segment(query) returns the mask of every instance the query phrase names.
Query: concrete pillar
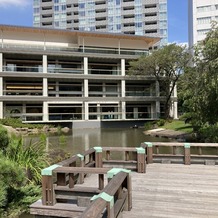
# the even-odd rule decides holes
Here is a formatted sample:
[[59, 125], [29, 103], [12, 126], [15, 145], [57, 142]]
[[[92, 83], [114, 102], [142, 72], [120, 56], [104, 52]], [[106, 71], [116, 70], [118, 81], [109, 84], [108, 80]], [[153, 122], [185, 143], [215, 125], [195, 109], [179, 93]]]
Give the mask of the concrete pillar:
[[134, 108], [133, 111], [134, 115], [134, 119], [138, 119], [138, 108]]
[[103, 97], [106, 97], [106, 84], [104, 83], [102, 83], [103, 87], [102, 88], [103, 93]]
[[100, 116], [101, 111], [100, 104], [97, 104], [97, 120], [100, 120], [101, 118], [101, 114]]
[[121, 59], [121, 75], [124, 76], [125, 76], [125, 59]]
[[3, 70], [3, 55], [4, 54], [0, 53], [0, 72], [4, 71]]
[[121, 97], [125, 97], [125, 80], [122, 80], [121, 83]]
[[87, 75], [88, 75], [88, 58], [86, 57], [84, 57], [84, 74]]
[[[160, 116], [160, 102], [158, 99], [156, 102], [156, 118], [159, 118]], [[156, 81], [155, 88], [156, 93], [156, 97], [159, 97], [160, 95], [160, 90], [159, 83], [160, 82]]]
[[56, 97], [59, 97], [59, 83], [60, 82], [56, 81], [55, 88], [56, 93]]
[[173, 105], [173, 117], [174, 119], [178, 119], [178, 102], [174, 102]]
[[0, 96], [3, 96], [3, 88], [4, 90], [3, 85], [3, 77], [0, 77]]
[[154, 104], [151, 104], [151, 119], [155, 118], [154, 117], [155, 110], [154, 109]]
[[89, 93], [88, 92], [88, 79], [85, 79], [84, 82], [84, 97], [88, 97]]
[[43, 55], [43, 73], [47, 73], [48, 64], [47, 61], [47, 55]]
[[126, 118], [126, 102], [122, 102], [121, 104], [122, 110], [122, 120], [125, 120]]
[[48, 107], [48, 102], [43, 102], [43, 121], [46, 122], [49, 120], [49, 115], [48, 117], [49, 112]]
[[48, 79], [47, 78], [43, 78], [43, 96], [46, 97], [48, 96]]
[[89, 106], [88, 102], [84, 102], [85, 112], [85, 120], [89, 120]]
[[4, 102], [0, 101], [0, 119], [3, 119], [4, 118], [3, 109], [3, 103]]

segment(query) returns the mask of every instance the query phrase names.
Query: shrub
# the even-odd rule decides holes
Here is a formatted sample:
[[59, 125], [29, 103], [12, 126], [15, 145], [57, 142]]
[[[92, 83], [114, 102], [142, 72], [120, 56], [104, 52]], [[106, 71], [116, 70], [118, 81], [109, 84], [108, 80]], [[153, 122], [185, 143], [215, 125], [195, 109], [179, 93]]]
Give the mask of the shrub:
[[198, 137], [198, 140], [202, 142], [204, 142], [217, 143], [218, 141], [218, 127], [217, 125], [214, 125], [210, 126], [205, 126], [200, 128], [197, 133]]
[[7, 147], [9, 142], [9, 138], [7, 130], [2, 126], [0, 124], [0, 150], [4, 151]]
[[157, 125], [160, 126], [164, 126], [164, 125], [166, 121], [163, 119], [161, 119], [157, 121]]

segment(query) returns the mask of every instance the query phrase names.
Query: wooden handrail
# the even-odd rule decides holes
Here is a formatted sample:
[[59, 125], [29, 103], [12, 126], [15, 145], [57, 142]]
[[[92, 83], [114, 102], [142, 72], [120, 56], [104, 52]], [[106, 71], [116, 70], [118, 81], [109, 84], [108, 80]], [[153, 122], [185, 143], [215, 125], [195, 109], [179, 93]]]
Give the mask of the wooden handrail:
[[[114, 217], [113, 218], [117, 217], [119, 213], [120, 211], [121, 213], [123, 206], [125, 210], [126, 209], [131, 210], [132, 204], [131, 185], [131, 181], [129, 178], [129, 174], [124, 172], [120, 172], [112, 178], [109, 182], [107, 186], [101, 191], [109, 196], [112, 196], [115, 202], [108, 202], [104, 199], [100, 198], [98, 198], [91, 203], [89, 207], [86, 208], [86, 209], [80, 217], [83, 218], [96, 218], [100, 216], [106, 208], [107, 210], [107, 217], [110, 218]], [[123, 199], [123, 203], [129, 204], [125, 207], [121, 204], [116, 204], [116, 203], [122, 195], [120, 194], [123, 192], [123, 188], [127, 188], [126, 189], [128, 193], [128, 197], [125, 199]], [[116, 206], [121, 207], [116, 209], [115, 208]], [[118, 214], [115, 214], [115, 210], [118, 213]]]
[[[203, 163], [206, 163], [206, 160], [209, 159], [210, 164], [212, 163], [211, 159], [214, 159], [214, 165], [216, 161], [216, 158], [218, 161], [218, 143], [191, 143], [171, 142], [155, 142], [149, 143], [151, 142], [146, 142], [141, 144], [142, 147], [146, 149], [147, 153], [147, 163], [153, 163], [154, 159], [160, 157], [164, 157], [168, 156], [168, 160], [170, 161], [170, 157], [173, 158], [184, 157], [184, 164], [189, 165], [193, 162], [196, 162], [197, 158], [199, 160], [204, 159]], [[207, 148], [216, 148], [217, 150], [216, 154], [214, 155], [207, 155], [203, 154], [202, 149], [206, 149]], [[170, 152], [166, 154], [161, 154], [160, 152], [160, 148], [162, 147], [168, 147], [170, 148]], [[176, 147], [178, 147], [183, 148], [183, 152], [180, 154], [176, 154], [175, 149], [176, 151]], [[198, 155], [195, 154], [197, 153], [192, 153], [191, 147], [192, 148], [198, 148]]]

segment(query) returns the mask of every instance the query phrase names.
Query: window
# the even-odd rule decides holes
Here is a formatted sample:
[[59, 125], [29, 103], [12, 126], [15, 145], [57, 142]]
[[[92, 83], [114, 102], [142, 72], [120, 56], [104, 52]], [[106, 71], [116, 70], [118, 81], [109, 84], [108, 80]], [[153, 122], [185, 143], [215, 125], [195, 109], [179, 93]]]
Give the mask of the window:
[[198, 13], [207, 12], [211, 11], [211, 5], [207, 5], [209, 6], [205, 6], [197, 7], [197, 11]]
[[204, 17], [202, 18], [197, 18], [197, 23], [200, 24], [210, 24], [211, 22], [211, 17]]
[[199, 35], [203, 35], [208, 34], [206, 33], [210, 31], [210, 29], [202, 29], [197, 31]]

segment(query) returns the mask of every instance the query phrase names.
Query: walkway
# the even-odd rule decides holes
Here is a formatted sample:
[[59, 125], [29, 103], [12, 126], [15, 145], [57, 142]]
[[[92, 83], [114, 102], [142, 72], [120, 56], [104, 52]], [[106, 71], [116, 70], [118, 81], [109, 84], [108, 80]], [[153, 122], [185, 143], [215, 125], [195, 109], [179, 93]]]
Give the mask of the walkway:
[[133, 207], [131, 211], [123, 213], [123, 217], [128, 218], [202, 218], [218, 218], [218, 209], [217, 205], [218, 199], [218, 166], [192, 165], [158, 164], [147, 165], [147, 174], [140, 174], [132, 173], [133, 199]]

